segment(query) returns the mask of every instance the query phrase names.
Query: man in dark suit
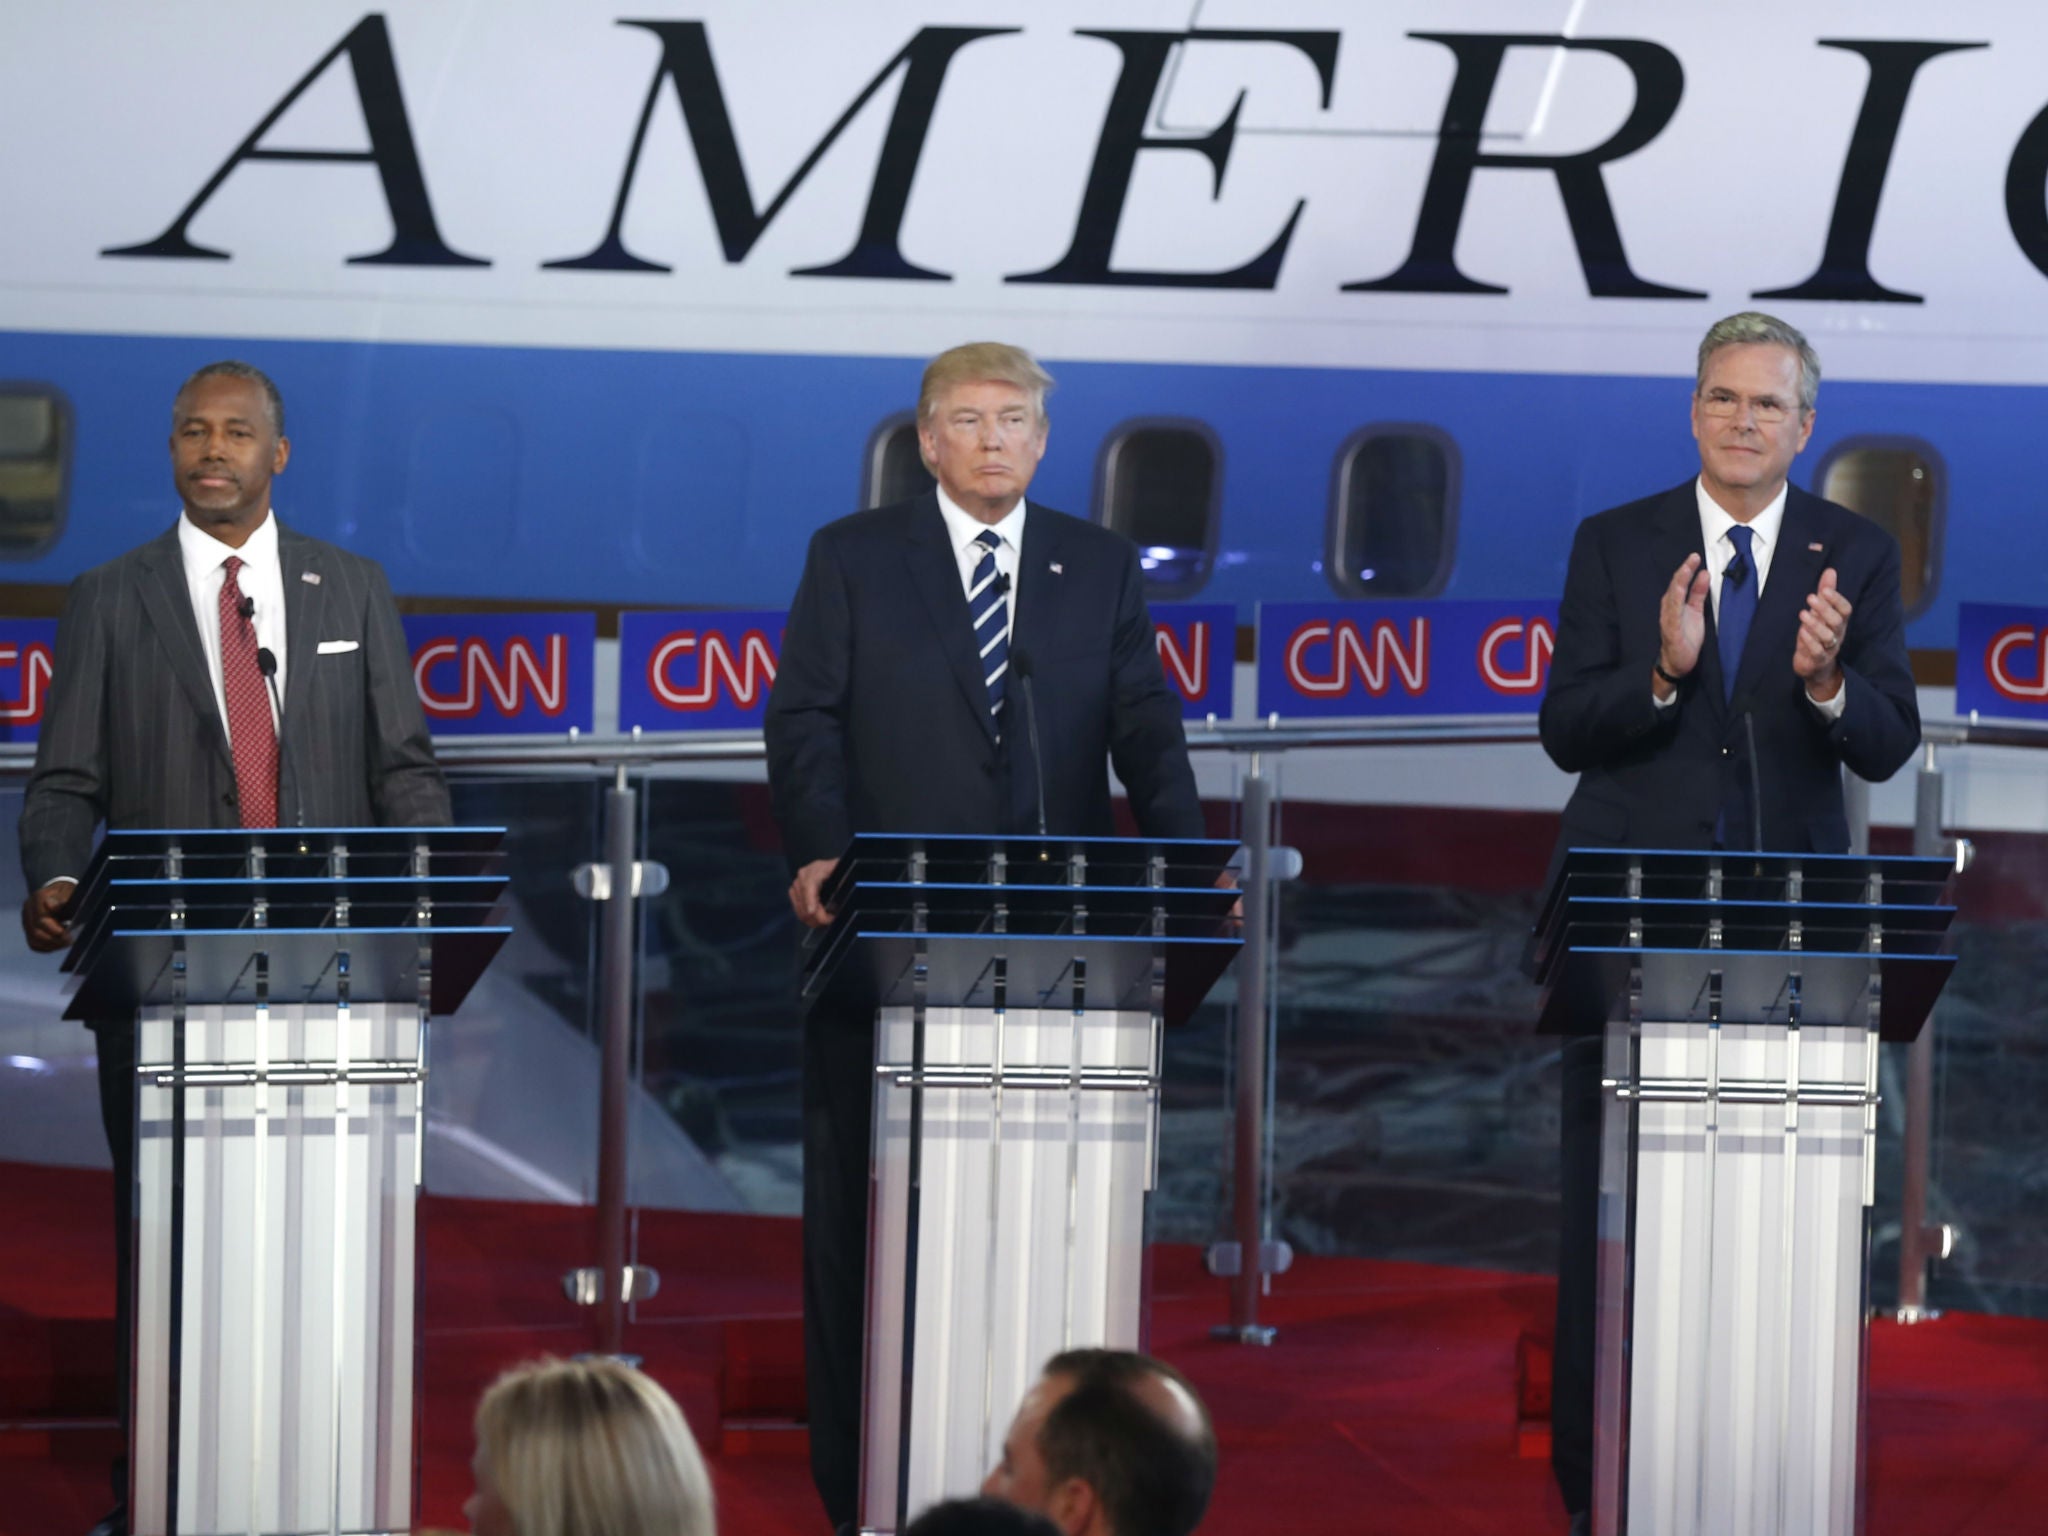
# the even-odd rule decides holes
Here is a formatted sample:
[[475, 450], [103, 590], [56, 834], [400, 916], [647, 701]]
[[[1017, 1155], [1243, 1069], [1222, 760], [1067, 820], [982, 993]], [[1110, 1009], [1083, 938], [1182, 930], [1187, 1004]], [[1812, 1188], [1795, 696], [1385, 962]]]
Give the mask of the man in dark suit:
[[[75, 580], [60, 619], [47, 709], [18, 827], [27, 889], [22, 921], [31, 949], [48, 952], [70, 943], [65, 909], [91, 855], [96, 829], [263, 826], [446, 825], [451, 809], [418, 703], [402, 629], [384, 575], [374, 562], [282, 527], [270, 509], [271, 480], [289, 461], [281, 397], [272, 381], [248, 364], [225, 362], [204, 367], [182, 386], [172, 410], [171, 461], [184, 512], [171, 531]], [[135, 1039], [132, 1019], [95, 1020], [102, 1113], [115, 1167], [120, 1412], [125, 1422], [130, 1317]], [[119, 1507], [99, 1529], [120, 1532], [126, 1519]], [[125, 1499], [125, 1473], [116, 1466], [117, 1492]]]
[[[1023, 833], [1036, 830], [1040, 788], [1028, 746], [1020, 674], [1033, 678], [1046, 826], [1053, 834], [1114, 835], [1108, 769], [1113, 764], [1142, 833], [1167, 839], [1205, 836], [1176, 699], [1164, 684], [1135, 548], [1119, 536], [1023, 499], [1048, 438], [1044, 398], [1052, 380], [1020, 349], [986, 342], [945, 352], [926, 369], [917, 413], [922, 454], [938, 483], [931, 494], [836, 521], [815, 534], [789, 618], [765, 722], [771, 788], [794, 874], [790, 901], [801, 922], [818, 927], [830, 921], [820, 891], [854, 832]], [[806, 1347], [813, 1473], [829, 1517], [840, 1528], [853, 1523], [858, 1497], [873, 1021], [817, 1010], [806, 1021], [804, 1043]]]
[[[1691, 416], [1702, 465], [1696, 481], [1586, 519], [1574, 539], [1541, 721], [1543, 746], [1560, 768], [1581, 775], [1566, 808], [1554, 867], [1573, 846], [1846, 852], [1848, 839], [1841, 769], [1873, 781], [1890, 777], [1919, 744], [1917, 701], [1904, 640], [1898, 544], [1881, 527], [1787, 483], [1788, 469], [1813, 432], [1820, 363], [1802, 334], [1770, 316], [1745, 312], [1716, 323], [1701, 343]], [[1553, 1465], [1565, 1503], [1581, 1529], [1591, 1506], [1601, 1052], [1597, 1034], [1568, 1041], [1563, 1060], [1560, 1275], [1553, 1403]]]

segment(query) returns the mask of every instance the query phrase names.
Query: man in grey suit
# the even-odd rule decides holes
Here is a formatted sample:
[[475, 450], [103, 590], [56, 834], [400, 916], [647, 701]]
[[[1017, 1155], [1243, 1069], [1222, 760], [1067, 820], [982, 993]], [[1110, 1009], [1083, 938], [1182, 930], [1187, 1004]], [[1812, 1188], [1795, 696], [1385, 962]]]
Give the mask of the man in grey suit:
[[[273, 381], [249, 364], [223, 361], [198, 370], [175, 397], [169, 450], [183, 514], [171, 531], [75, 580], [60, 618], [47, 709], [18, 827], [27, 889], [22, 921], [30, 948], [48, 953], [70, 943], [65, 909], [91, 855], [96, 829], [264, 826], [447, 825], [451, 807], [419, 706], [403, 632], [386, 579], [375, 562], [285, 528], [271, 512], [270, 482], [289, 462], [282, 400]], [[97, 1021], [100, 1098], [115, 1173], [120, 1411], [125, 1425], [131, 1298], [134, 1032], [126, 1018]], [[95, 1532], [123, 1533], [126, 1509], [118, 1506]], [[117, 1497], [125, 1498], [125, 1469], [116, 1464]]]

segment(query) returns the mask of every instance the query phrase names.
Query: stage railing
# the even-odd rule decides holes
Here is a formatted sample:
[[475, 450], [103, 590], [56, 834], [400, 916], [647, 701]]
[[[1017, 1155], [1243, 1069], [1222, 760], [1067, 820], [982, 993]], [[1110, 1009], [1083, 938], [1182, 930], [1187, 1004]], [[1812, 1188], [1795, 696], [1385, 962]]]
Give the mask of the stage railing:
[[[648, 902], [659, 896], [667, 864], [697, 857], [707, 837], [723, 841], [728, 806], [684, 800], [686, 785], [708, 774], [760, 779], [763, 750], [758, 733], [699, 737], [591, 737], [523, 741], [459, 738], [436, 743], [462, 801], [482, 801], [520, 837], [520, 805], [538, 795], [549, 802], [545, 827], [528, 838], [536, 864], [574, 870], [575, 893], [589, 900], [585, 964], [562, 981], [562, 1013], [600, 1045], [601, 1104], [592, 1145], [600, 1247], [592, 1267], [568, 1278], [571, 1292], [599, 1310], [601, 1344], [616, 1349], [627, 1309], [651, 1296], [659, 1277], [634, 1265], [631, 1253], [630, 1084], [656, 1091], [671, 1115], [699, 1140], [726, 1138], [730, 1105], [694, 1096], [687, 1080], [670, 1085], [648, 1053], [650, 1006], [687, 1031], [711, 1028], [718, 1007], [649, 980]], [[1289, 1253], [1275, 1228], [1273, 1122], [1280, 1019], [1314, 987], [1301, 965], [1280, 954], [1285, 885], [1304, 868], [1289, 840], [1291, 808], [1278, 788], [1281, 765], [1296, 755], [1339, 753], [1362, 764], [1393, 748], [1526, 748], [1537, 740], [1534, 716], [1316, 726], [1226, 725], [1190, 728], [1190, 747], [1204, 757], [1227, 756], [1233, 832], [1246, 843], [1246, 943], [1233, 996], [1223, 1003], [1221, 1087], [1231, 1125], [1224, 1239], [1210, 1248], [1212, 1269], [1232, 1277], [1228, 1335], [1249, 1341], [1270, 1337], [1258, 1305]], [[1937, 1033], [1931, 1025], [1904, 1064], [1897, 1304], [1904, 1319], [1928, 1316], [1927, 1265], [1953, 1248], [1957, 1231], [1930, 1212], [1930, 1175], [1937, 1142]], [[1913, 849], [1968, 857], [1943, 828], [1943, 752], [1963, 747], [2048, 747], [2048, 729], [1970, 721], [1929, 722], [1914, 797]], [[662, 913], [668, 952], [764, 954], [743, 968], [758, 979], [780, 942], [755, 933], [706, 937], [672, 907]], [[757, 836], [740, 879], [757, 912], [782, 875]], [[0, 745], [0, 792], [16, 798], [33, 749]], [[1867, 787], [1851, 784], [1851, 822], [1861, 846], [1869, 827]], [[794, 1051], [787, 1064], [762, 1069], [784, 1099], [796, 1076]], [[569, 1177], [563, 1192], [591, 1194], [588, 1178]], [[760, 1005], [750, 993], [731, 1007]]]

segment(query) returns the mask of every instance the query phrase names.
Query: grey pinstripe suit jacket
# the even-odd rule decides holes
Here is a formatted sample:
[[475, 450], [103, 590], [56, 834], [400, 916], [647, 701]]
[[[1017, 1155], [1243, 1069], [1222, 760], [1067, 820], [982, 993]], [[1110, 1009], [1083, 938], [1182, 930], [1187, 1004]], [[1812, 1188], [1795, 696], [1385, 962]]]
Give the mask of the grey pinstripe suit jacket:
[[[18, 828], [23, 869], [31, 891], [57, 877], [81, 875], [92, 850], [95, 829], [239, 826], [232, 761], [204, 658], [174, 525], [164, 535], [76, 578], [60, 617], [48, 703]], [[374, 562], [279, 524], [279, 551], [285, 591], [286, 685], [282, 714], [280, 821], [310, 826], [447, 825], [451, 808], [418, 702], [403, 632], [384, 573]], [[318, 641], [351, 641], [356, 649], [320, 655]]]

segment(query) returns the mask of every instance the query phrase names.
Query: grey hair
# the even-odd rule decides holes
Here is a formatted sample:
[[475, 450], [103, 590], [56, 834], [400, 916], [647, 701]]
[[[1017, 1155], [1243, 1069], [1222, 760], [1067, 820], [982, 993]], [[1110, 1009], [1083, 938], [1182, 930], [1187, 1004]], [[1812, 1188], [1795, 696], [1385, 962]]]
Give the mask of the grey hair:
[[280, 389], [270, 377], [254, 365], [236, 360], [224, 360], [205, 365], [197, 370], [181, 385], [175, 398], [180, 399], [203, 380], [212, 377], [227, 377], [253, 382], [259, 386], [265, 398], [268, 417], [273, 430], [280, 438], [284, 436], [285, 412]]
[[1699, 347], [1695, 389], [1703, 387], [1710, 360], [1715, 353], [1729, 346], [1762, 344], [1782, 346], [1794, 352], [1798, 359], [1800, 371], [1799, 395], [1802, 411], [1813, 411], [1821, 378], [1821, 365], [1817, 353], [1804, 335], [1793, 326], [1773, 316], [1761, 312], [1746, 311], [1719, 320], [1708, 329]]

